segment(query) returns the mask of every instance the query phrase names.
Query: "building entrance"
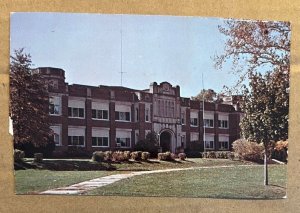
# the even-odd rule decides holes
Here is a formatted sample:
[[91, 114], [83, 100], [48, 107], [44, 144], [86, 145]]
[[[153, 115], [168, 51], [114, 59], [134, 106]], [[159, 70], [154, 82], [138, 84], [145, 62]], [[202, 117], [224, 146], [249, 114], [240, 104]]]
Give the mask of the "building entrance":
[[161, 133], [160, 136], [160, 145], [162, 149], [162, 152], [171, 151], [171, 134], [167, 131], [165, 131]]

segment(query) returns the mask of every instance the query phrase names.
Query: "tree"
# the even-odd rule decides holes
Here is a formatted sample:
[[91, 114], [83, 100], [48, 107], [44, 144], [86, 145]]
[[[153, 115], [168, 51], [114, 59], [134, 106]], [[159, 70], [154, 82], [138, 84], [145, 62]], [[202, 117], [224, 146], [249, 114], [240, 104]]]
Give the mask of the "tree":
[[198, 95], [190, 98], [193, 100], [195, 100], [202, 101], [204, 97], [204, 101], [211, 102], [215, 101], [217, 97], [217, 93], [212, 89], [202, 89]]
[[35, 152], [42, 152], [46, 155], [54, 149], [55, 145], [52, 136], [52, 132], [48, 120], [49, 96], [43, 80], [38, 74], [34, 74], [31, 69], [32, 63], [30, 54], [23, 53], [24, 49], [14, 50], [14, 55], [11, 56], [10, 71], [10, 116], [13, 122], [14, 147], [21, 150], [24, 150], [27, 156], [31, 156]]
[[156, 133], [152, 131], [147, 134], [145, 140], [141, 140], [137, 142], [134, 149], [137, 151], [146, 151], [150, 153], [152, 157], [153, 157], [157, 156], [158, 150], [158, 140], [157, 135]]
[[251, 73], [256, 72], [274, 71], [275, 70], [285, 71], [289, 72], [290, 68], [290, 39], [291, 33], [290, 24], [287, 22], [243, 21], [231, 20], [224, 21], [224, 26], [219, 26], [219, 31], [226, 37], [225, 48], [223, 53], [214, 57], [215, 65], [216, 69], [222, 69], [225, 63], [231, 63], [232, 65], [230, 72], [240, 77], [239, 79], [234, 87], [230, 88], [225, 86], [225, 88], [231, 92], [237, 92]]
[[[290, 24], [286, 22], [241, 21], [227, 20], [224, 26], [219, 26], [219, 31], [227, 38], [223, 54], [214, 57], [216, 69], [222, 69], [223, 65], [228, 62], [232, 64], [231, 72], [240, 77], [233, 88], [226, 88], [233, 93], [242, 88], [244, 97], [241, 107], [244, 114], [241, 124], [242, 135], [247, 139], [264, 144], [265, 150], [264, 162], [265, 166], [265, 185], [268, 185], [268, 170], [267, 163], [268, 147], [272, 141], [274, 141], [287, 138], [288, 126], [288, 97], [287, 90], [289, 86], [290, 58]], [[245, 79], [249, 79], [249, 85], [245, 86]]]
[[240, 123], [242, 135], [247, 139], [251, 141], [255, 141], [264, 145], [265, 153], [264, 152], [265, 175], [265, 185], [269, 185], [268, 184], [267, 156], [270, 156], [269, 147], [271, 143], [281, 140], [286, 140], [288, 137], [288, 120], [289, 98], [287, 91], [289, 84], [289, 74], [286, 72], [282, 72], [279, 70], [272, 72], [268, 72], [264, 75], [255, 72], [250, 78], [249, 87], [244, 89], [243, 100], [241, 103], [241, 107], [244, 115]]

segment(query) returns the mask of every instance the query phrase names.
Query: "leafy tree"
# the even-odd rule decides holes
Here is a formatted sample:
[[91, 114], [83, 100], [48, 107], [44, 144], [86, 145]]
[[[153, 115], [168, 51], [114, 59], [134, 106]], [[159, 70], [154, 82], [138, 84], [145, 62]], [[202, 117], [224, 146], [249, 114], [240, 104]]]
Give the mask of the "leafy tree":
[[265, 152], [264, 158], [265, 162], [265, 185], [268, 185], [267, 157], [271, 154], [269, 150], [271, 143], [280, 140], [286, 140], [288, 137], [288, 120], [289, 98], [287, 91], [289, 84], [289, 73], [278, 70], [273, 72], [268, 72], [264, 75], [257, 73], [250, 76], [249, 88], [244, 88], [244, 97], [241, 106], [244, 116], [240, 124], [243, 136], [249, 140], [264, 144]]
[[228, 91], [237, 93], [252, 72], [258, 72], [272, 71], [277, 70], [290, 72], [290, 39], [291, 33], [290, 24], [287, 22], [243, 21], [238, 21], [230, 19], [224, 22], [224, 25], [219, 26], [219, 30], [226, 38], [225, 48], [223, 53], [214, 57], [215, 65], [216, 69], [222, 69], [225, 64], [229, 63], [233, 64], [229, 72], [240, 77], [233, 88], [229, 88], [224, 86]]
[[31, 155], [35, 152], [42, 152], [47, 155], [52, 152], [55, 146], [52, 136], [52, 132], [49, 126], [48, 117], [49, 100], [48, 93], [43, 80], [38, 74], [34, 74], [31, 69], [32, 63], [30, 54], [23, 53], [24, 49], [14, 50], [14, 55], [11, 56], [10, 71], [10, 116], [13, 122], [14, 147], [18, 149], [24, 150], [27, 156]]
[[202, 101], [204, 97], [204, 101], [212, 102], [215, 101], [217, 97], [217, 93], [212, 89], [202, 89], [198, 95], [190, 98], [193, 100], [195, 100]]
[[[267, 162], [268, 148], [271, 142], [287, 138], [288, 126], [288, 97], [287, 90], [289, 86], [290, 58], [290, 37], [291, 31], [289, 23], [284, 22], [242, 21], [226, 20], [224, 26], [219, 26], [219, 31], [227, 38], [223, 54], [214, 57], [216, 69], [221, 69], [228, 62], [232, 64], [231, 72], [240, 77], [233, 88], [224, 88], [232, 92], [236, 92], [243, 88], [244, 101], [240, 104], [244, 114], [241, 124], [242, 134], [246, 139], [258, 142], [264, 144], [265, 150], [265, 185], [268, 185], [268, 173]], [[249, 80], [249, 87], [245, 86], [245, 80]]]

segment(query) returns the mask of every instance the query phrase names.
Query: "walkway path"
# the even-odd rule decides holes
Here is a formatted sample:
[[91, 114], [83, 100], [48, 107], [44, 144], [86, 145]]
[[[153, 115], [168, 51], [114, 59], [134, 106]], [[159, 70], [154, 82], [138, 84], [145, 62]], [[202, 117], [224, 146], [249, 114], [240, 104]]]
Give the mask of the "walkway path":
[[[177, 171], [188, 170], [196, 169], [215, 168], [224, 168], [237, 167], [232, 165], [233, 166], [221, 166], [199, 167], [180, 168], [172, 169], [156, 170], [150, 171], [142, 171], [134, 172], [123, 174], [117, 174], [103, 177], [90, 180], [75, 184], [70, 186], [53, 189], [41, 192], [40, 194], [65, 195], [72, 194], [74, 195], [77, 194], [81, 194], [87, 191], [92, 190], [96, 188], [108, 185], [123, 179], [126, 179], [134, 176], [148, 174], [167, 172]], [[236, 165], [239, 166], [251, 166], [249, 165]]]

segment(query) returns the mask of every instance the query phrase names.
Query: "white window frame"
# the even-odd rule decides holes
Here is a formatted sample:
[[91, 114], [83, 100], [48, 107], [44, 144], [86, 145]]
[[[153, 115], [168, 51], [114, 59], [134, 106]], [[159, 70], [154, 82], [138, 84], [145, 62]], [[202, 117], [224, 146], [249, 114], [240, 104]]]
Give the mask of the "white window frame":
[[[219, 135], [219, 143], [218, 141], [219, 145], [219, 150], [229, 150], [229, 135]], [[227, 143], [227, 148], [221, 148], [221, 143]]]
[[[92, 147], [109, 147], [109, 137], [104, 137], [92, 136]], [[101, 143], [103, 144], [103, 139], [106, 138], [107, 138], [107, 146], [104, 145], [99, 145], [99, 139], [101, 139], [102, 140]], [[97, 145], [93, 145], [93, 138], [96, 138], [97, 142]]]
[[[219, 141], [219, 150], [229, 150], [229, 141]], [[227, 143], [227, 148], [224, 147], [224, 148], [221, 147], [221, 143]]]
[[[131, 112], [124, 111], [126, 112], [122, 111], [115, 111], [115, 113], [119, 113], [119, 117], [118, 115], [119, 119], [117, 119], [115, 117], [115, 121], [122, 122], [131, 122]], [[121, 118], [120, 114], [123, 113], [124, 113], [125, 117], [125, 121], [124, 119], [120, 119]], [[126, 113], [129, 113], [129, 120], [126, 120]]]
[[[68, 146], [84, 147], [85, 147], [86, 142], [86, 138], [85, 127], [69, 127], [68, 130]], [[83, 145], [77, 145], [69, 144], [69, 137], [72, 137], [72, 141], [73, 141], [73, 137], [83, 137]], [[75, 131], [75, 134], [70, 134], [70, 132], [73, 132], [71, 131]], [[81, 132], [83, 133], [78, 133]], [[77, 129], [77, 133], [76, 131]], [[79, 138], [78, 139], [79, 141]]]
[[[145, 122], [151, 122], [150, 119], [150, 110], [151, 109], [147, 108], [145, 110]], [[148, 120], [147, 118], [148, 116]]]
[[[215, 148], [215, 144], [214, 135], [206, 135], [205, 138], [205, 143], [204, 141], [205, 144], [205, 149], [208, 150], [213, 150]], [[209, 147], [206, 146], [209, 142]], [[211, 146], [212, 143], [212, 148]], [[212, 137], [212, 141], [211, 139]]]
[[[203, 122], [203, 126], [206, 128], [214, 128], [215, 123], [214, 125], [214, 119], [204, 119]], [[210, 122], [211, 120], [213, 125], [211, 127]]]
[[[68, 117], [70, 118], [85, 119], [85, 108], [76, 107], [70, 107], [69, 105], [68, 110]], [[83, 111], [83, 117], [80, 117], [79, 114], [80, 116], [79, 110], [82, 109]], [[78, 116], [76, 116], [74, 114], [74, 110], [77, 109], [78, 111]], [[69, 109], [71, 108], [71, 115], [69, 115]]]
[[[218, 120], [219, 124], [218, 127], [221, 129], [229, 129], [229, 121], [227, 120]], [[225, 128], [223, 124], [225, 123], [222, 123], [226, 121], [227, 122], [227, 126]]]
[[[49, 115], [56, 116], [60, 116], [61, 114], [61, 97], [57, 96], [50, 96], [49, 99]], [[53, 105], [54, 113], [51, 113], [51, 109], [50, 111], [51, 105]], [[57, 99], [58, 99], [59, 104], [58, 102], [58, 104], [53, 101], [53, 100]], [[56, 114], [55, 111], [56, 113], [55, 108], [59, 108], [58, 109]]]
[[[108, 121], [109, 119], [109, 110], [103, 109], [92, 109], [92, 119], [95, 120], [103, 120]], [[103, 112], [106, 111], [107, 113], [107, 118], [103, 118], [104, 116], [103, 117]], [[96, 118], [93, 117], [93, 110], [97, 111], [96, 112]], [[99, 118], [98, 119], [98, 114], [99, 110], [102, 116], [102, 118]]]
[[[60, 146], [62, 145], [61, 140], [61, 135], [62, 137], [61, 130], [61, 125], [54, 125], [50, 126], [50, 127], [54, 133], [53, 138], [56, 146]], [[55, 136], [58, 136], [58, 143], [55, 142]], [[58, 134], [57, 131], [54, 130], [58, 130]]]

